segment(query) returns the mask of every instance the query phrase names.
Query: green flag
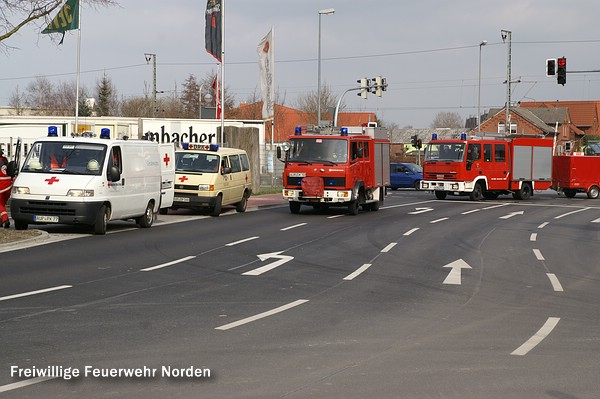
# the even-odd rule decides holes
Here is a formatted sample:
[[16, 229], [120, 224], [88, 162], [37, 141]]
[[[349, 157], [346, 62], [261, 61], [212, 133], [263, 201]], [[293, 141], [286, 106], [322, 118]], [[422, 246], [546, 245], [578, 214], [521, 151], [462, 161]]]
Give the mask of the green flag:
[[[57, 33], [63, 33], [63, 39], [66, 31], [71, 30], [78, 29], [79, 25], [78, 0], [67, 0], [66, 2], [48, 26], [41, 32], [42, 34]], [[62, 44], [62, 38], [60, 42]]]

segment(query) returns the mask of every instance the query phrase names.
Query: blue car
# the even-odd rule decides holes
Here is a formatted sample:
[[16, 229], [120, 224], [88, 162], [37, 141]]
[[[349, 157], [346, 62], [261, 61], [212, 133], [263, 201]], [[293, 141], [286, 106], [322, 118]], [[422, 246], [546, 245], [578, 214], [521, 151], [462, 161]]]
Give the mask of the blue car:
[[393, 190], [397, 190], [399, 188], [410, 188], [419, 189], [420, 182], [423, 177], [422, 173], [423, 171], [422, 167], [413, 163], [390, 163], [390, 183], [389, 187]]

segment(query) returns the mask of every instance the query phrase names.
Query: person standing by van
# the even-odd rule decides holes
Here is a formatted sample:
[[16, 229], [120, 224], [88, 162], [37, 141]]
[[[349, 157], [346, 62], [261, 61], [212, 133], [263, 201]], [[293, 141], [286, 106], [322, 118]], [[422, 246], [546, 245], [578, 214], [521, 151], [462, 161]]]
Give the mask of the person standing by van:
[[8, 215], [6, 208], [6, 205], [9, 199], [12, 186], [13, 178], [7, 174], [7, 165], [1, 157], [0, 159], [0, 222], [4, 228], [10, 228], [10, 223]]

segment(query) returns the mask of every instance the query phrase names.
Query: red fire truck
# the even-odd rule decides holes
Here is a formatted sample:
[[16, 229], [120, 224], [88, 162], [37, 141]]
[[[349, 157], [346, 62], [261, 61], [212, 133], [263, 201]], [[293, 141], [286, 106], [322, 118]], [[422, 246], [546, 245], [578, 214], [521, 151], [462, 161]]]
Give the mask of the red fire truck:
[[552, 180], [552, 168], [553, 140], [548, 138], [521, 136], [517, 137], [501, 136], [495, 137], [487, 135], [467, 138], [467, 134], [462, 134], [460, 139], [446, 140], [437, 140], [435, 133], [430, 143], [426, 144], [423, 177], [420, 189], [433, 191], [438, 199], [444, 199], [449, 194], [470, 196], [470, 200], [495, 199], [502, 194], [512, 194], [514, 199], [525, 200], [530, 198], [535, 190], [545, 190], [550, 188]]
[[598, 198], [600, 194], [600, 156], [566, 155], [553, 156], [553, 171], [552, 188], [559, 192], [563, 192], [567, 198], [571, 198], [575, 196], [577, 192], [583, 192], [587, 194], [588, 198], [593, 199]]
[[377, 211], [385, 196], [386, 186], [390, 184], [389, 140], [385, 129], [369, 124], [369, 126], [359, 127], [326, 128], [326, 129], [296, 127], [294, 136], [277, 149], [277, 156], [285, 162], [283, 177], [283, 197], [289, 201], [290, 211], [295, 214], [299, 213], [302, 204], [309, 205], [316, 209], [324, 209], [332, 206], [347, 207], [350, 215], [357, 215], [360, 207], [364, 210]]

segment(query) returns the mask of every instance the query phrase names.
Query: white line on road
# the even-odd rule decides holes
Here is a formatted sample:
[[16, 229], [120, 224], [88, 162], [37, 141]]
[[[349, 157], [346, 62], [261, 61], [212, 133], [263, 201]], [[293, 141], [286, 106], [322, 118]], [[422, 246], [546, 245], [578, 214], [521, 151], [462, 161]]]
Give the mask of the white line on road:
[[368, 269], [371, 265], [372, 264], [363, 264], [362, 266], [352, 273], [345, 277], [344, 278], [343, 280], [352, 280], [361, 274]]
[[532, 233], [530, 236], [530, 241], [534, 241], [534, 243], [537, 239], [537, 233]]
[[285, 231], [299, 227], [306, 225], [308, 223], [301, 223], [299, 224], [298, 224], [283, 228], [280, 229], [280, 231]]
[[600, 223], [600, 218], [597, 218], [597, 219], [590, 221], [593, 223]]
[[462, 215], [466, 215], [472, 213], [478, 212], [481, 210], [479, 209], [476, 209], [467, 211], [461, 213]]
[[395, 242], [393, 242], [391, 243], [381, 250], [382, 253], [386, 253], [390, 251], [393, 247], [397, 245], [397, 243]]
[[27, 386], [43, 382], [57, 378], [58, 377], [35, 377], [37, 378], [33, 378], [13, 383], [1, 386], [0, 387], [0, 393], [21, 388]]
[[237, 241], [230, 243], [224, 245], [226, 246], [232, 246], [246, 242], [260, 238], [259, 236], [253, 236], [255, 237], [251, 237]]
[[445, 218], [441, 218], [436, 220], [430, 221], [430, 224], [432, 224], [447, 220], [450, 218], [446, 217], [443, 217]]
[[141, 270], [141, 271], [146, 272], [156, 270], [162, 268], [171, 266], [180, 263], [184, 262], [191, 259], [195, 258], [197, 256], [188, 256], [183, 258], [169, 262], [154, 266], [142, 269]]
[[545, 259], [541, 253], [542, 252], [538, 249], [533, 249], [533, 251], [537, 259], [541, 261], [545, 260]]
[[525, 355], [541, 342], [545, 338], [549, 335], [559, 322], [560, 318], [554, 317], [549, 317], [545, 323], [531, 338], [518, 348], [511, 353], [511, 355], [516, 355], [521, 356]]
[[510, 205], [508, 204], [498, 204], [500, 205], [496, 205], [482, 208], [482, 209], [487, 210], [493, 209], [506, 206]]
[[552, 285], [554, 291], [557, 292], [562, 292], [564, 291], [561, 284], [558, 279], [554, 273], [547, 273], [547, 275]]
[[17, 294], [12, 295], [8, 296], [0, 297], [0, 301], [4, 301], [18, 298], [28, 296], [55, 291], [70, 288], [72, 288], [72, 285], [62, 285], [60, 286], [59, 286], [43, 289]]
[[414, 228], [408, 231], [403, 234], [404, 236], [408, 236], [415, 232], [419, 230], [419, 228]]
[[301, 299], [268, 311], [234, 322], [215, 328], [215, 329], [220, 330], [226, 330], [234, 328], [257, 320], [279, 313], [297, 306], [305, 303], [309, 301], [305, 299]]
[[538, 229], [542, 229], [543, 228], [549, 224], [549, 222], [545, 222], [543, 223], [538, 226]]
[[335, 215], [329, 216], [326, 218], [330, 219], [342, 217], [346, 216], [346, 214], [338, 214], [340, 215]]
[[587, 207], [585, 208], [573, 211], [560, 215], [556, 216], [555, 219], [559, 219], [570, 215], [584, 211], [589, 209], [591, 208]]

